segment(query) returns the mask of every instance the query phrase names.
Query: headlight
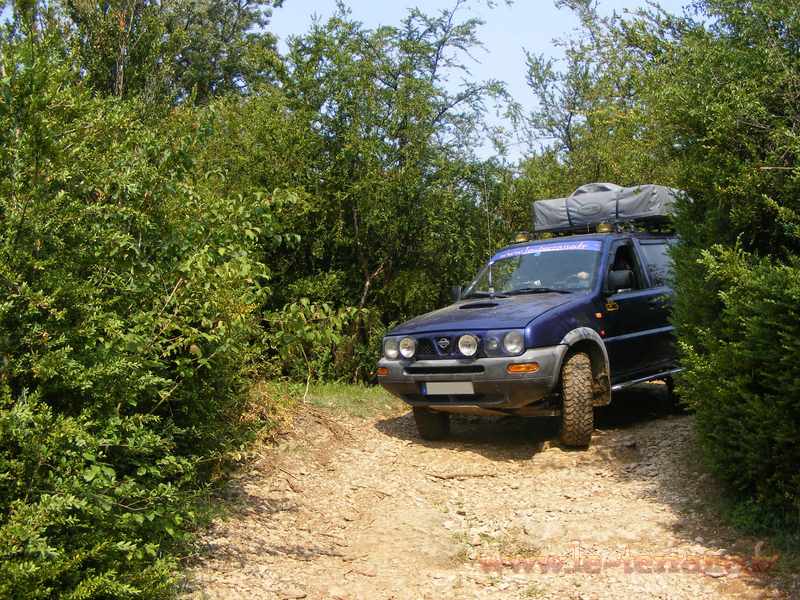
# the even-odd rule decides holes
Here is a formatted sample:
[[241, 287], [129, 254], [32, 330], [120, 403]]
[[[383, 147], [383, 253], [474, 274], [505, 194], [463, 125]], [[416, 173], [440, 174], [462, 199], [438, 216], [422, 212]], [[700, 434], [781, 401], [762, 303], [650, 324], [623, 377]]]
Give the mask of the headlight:
[[460, 337], [458, 341], [458, 347], [461, 354], [468, 357], [473, 356], [478, 352], [478, 338], [470, 334], [465, 334]]
[[406, 358], [411, 358], [414, 356], [416, 348], [416, 343], [414, 339], [408, 337], [404, 337], [399, 343], [399, 351], [402, 356]]
[[503, 339], [503, 348], [506, 353], [514, 355], [521, 354], [524, 349], [524, 338], [521, 332], [515, 331], [511, 331], [506, 334]]
[[384, 356], [389, 359], [394, 359], [398, 358], [399, 354], [398, 346], [398, 342], [396, 338], [388, 338], [384, 340]]

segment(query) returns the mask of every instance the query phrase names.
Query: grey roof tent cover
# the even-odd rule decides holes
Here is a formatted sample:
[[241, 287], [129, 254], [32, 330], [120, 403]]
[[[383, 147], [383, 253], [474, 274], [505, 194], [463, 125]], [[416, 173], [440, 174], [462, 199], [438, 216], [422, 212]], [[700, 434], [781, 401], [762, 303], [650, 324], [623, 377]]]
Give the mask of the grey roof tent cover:
[[676, 198], [681, 192], [675, 189], [651, 184], [625, 188], [611, 183], [592, 183], [579, 187], [570, 197], [547, 200], [541, 200], [533, 202], [534, 230], [538, 232], [566, 230], [597, 225], [602, 222], [639, 221], [643, 220], [664, 221], [674, 213], [674, 206]]

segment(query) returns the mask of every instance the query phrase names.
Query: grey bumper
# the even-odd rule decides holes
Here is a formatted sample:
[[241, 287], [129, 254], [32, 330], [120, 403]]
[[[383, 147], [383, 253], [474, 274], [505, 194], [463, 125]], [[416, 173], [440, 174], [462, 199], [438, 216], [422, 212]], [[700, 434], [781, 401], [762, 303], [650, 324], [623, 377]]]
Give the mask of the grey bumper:
[[[517, 409], [543, 400], [556, 390], [559, 380], [561, 362], [569, 346], [559, 345], [550, 347], [531, 349], [519, 356], [511, 357], [468, 359], [402, 360], [380, 359], [378, 366], [388, 368], [388, 374], [380, 379], [381, 386], [413, 406], [427, 406], [435, 408], [478, 407], [498, 409]], [[423, 395], [423, 382], [472, 382], [475, 395], [448, 396], [444, 395]], [[508, 364], [538, 362], [539, 371], [529, 374], [508, 374], [507, 369]]]

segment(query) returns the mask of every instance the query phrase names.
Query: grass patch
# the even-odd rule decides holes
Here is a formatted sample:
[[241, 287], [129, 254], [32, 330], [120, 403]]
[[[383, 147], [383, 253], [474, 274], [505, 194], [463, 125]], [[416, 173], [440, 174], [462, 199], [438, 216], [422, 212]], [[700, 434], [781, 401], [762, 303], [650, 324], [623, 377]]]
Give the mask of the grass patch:
[[305, 402], [314, 407], [325, 409], [335, 414], [366, 418], [392, 415], [405, 410], [405, 403], [385, 391], [382, 387], [359, 384], [335, 383], [312, 383], [306, 391], [305, 383], [285, 382], [266, 382], [261, 385], [261, 393], [270, 398], [282, 398], [282, 406], [301, 404], [305, 395]]
[[310, 386], [306, 401], [315, 406], [356, 417], [367, 418], [392, 414], [405, 410], [406, 405], [402, 401], [388, 393], [381, 386], [369, 386], [358, 384], [326, 383]]
[[533, 559], [539, 557], [541, 553], [541, 548], [531, 544], [520, 538], [522, 532], [511, 532], [501, 539], [498, 550], [501, 557], [511, 559], [520, 559], [518, 560]]

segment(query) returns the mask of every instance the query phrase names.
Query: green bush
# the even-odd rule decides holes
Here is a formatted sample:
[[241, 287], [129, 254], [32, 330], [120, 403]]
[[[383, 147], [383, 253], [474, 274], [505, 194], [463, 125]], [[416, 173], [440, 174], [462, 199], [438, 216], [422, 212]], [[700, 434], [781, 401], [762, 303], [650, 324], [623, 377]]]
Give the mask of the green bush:
[[381, 341], [385, 329], [375, 310], [353, 307], [336, 308], [326, 303], [313, 303], [306, 297], [270, 314], [267, 319], [268, 345], [271, 355], [270, 362], [274, 375], [301, 381], [325, 381], [342, 380], [359, 382], [370, 378], [375, 367], [376, 358], [379, 354]]
[[178, 109], [168, 114], [144, 117], [147, 108], [137, 103], [94, 97], [82, 87], [72, 66], [63, 60], [58, 44], [46, 41], [7, 46], [3, 57], [6, 76], [0, 82], [0, 481], [0, 598], [56, 598], [162, 597], [170, 594], [175, 564], [171, 551], [193, 519], [192, 501], [204, 487], [211, 464], [237, 441], [249, 377], [262, 349], [258, 313], [264, 301], [267, 269], [258, 261], [271, 235], [270, 212], [262, 198], [216, 195], [217, 180], [199, 173], [193, 158], [211, 133], [199, 113]]
[[759, 506], [766, 521], [800, 524], [800, 480], [796, 472], [800, 457], [800, 378], [798, 374], [798, 268], [800, 264], [800, 181], [797, 177], [798, 138], [795, 133], [800, 122], [795, 96], [789, 91], [800, 75], [800, 64], [796, 50], [799, 36], [796, 1], [760, 0], [749, 2], [705, 0], [696, 6], [707, 18], [694, 21], [650, 22], [650, 36], [639, 49], [656, 58], [646, 69], [644, 98], [651, 130], [675, 158], [676, 186], [688, 191], [694, 202], [681, 202], [676, 225], [682, 240], [675, 253], [677, 291], [675, 320], [684, 355], [683, 395], [696, 410], [701, 445], [715, 470], [744, 503]]
[[709, 461], [742, 496], [754, 498], [760, 507], [773, 514], [782, 514], [785, 522], [800, 523], [800, 404], [797, 400], [800, 385], [800, 259], [794, 259], [786, 265], [758, 259], [739, 250], [717, 247], [703, 255], [702, 263], [709, 288], [718, 289], [720, 328], [707, 332], [702, 352], [687, 342], [683, 345], [686, 370], [683, 387], [697, 416], [697, 423]]

